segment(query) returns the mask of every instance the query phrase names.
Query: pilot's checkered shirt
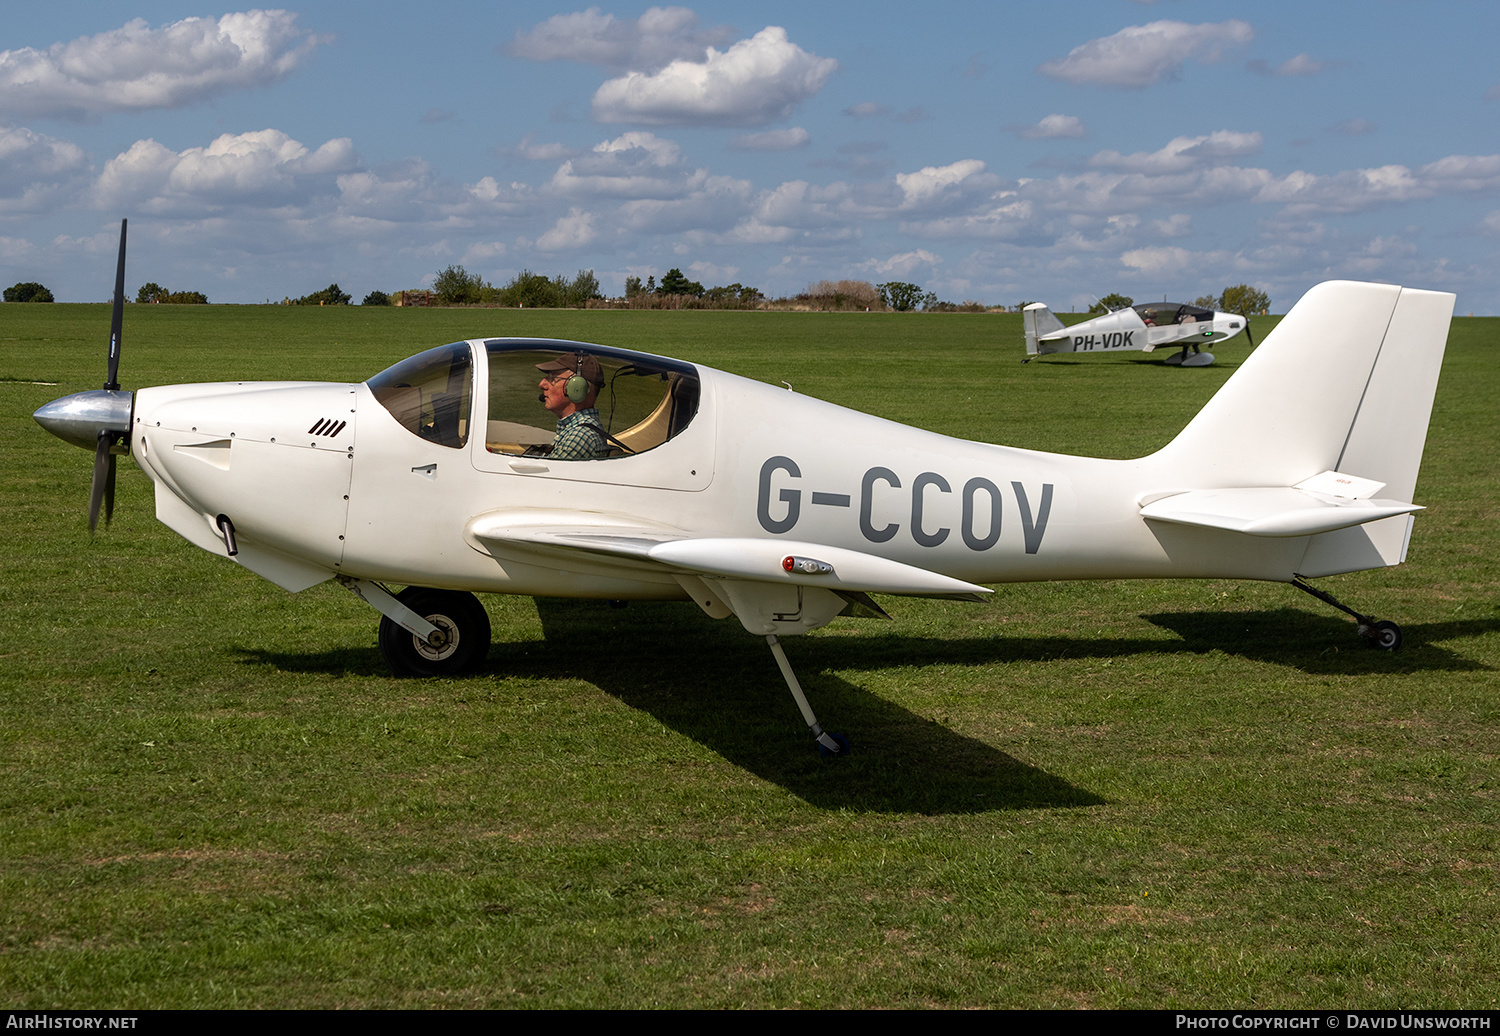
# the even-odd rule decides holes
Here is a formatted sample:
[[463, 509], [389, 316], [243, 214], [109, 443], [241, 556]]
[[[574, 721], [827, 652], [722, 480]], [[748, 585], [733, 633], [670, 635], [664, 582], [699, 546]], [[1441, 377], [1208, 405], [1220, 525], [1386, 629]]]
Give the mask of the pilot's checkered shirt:
[[554, 460], [591, 460], [602, 456], [606, 449], [600, 416], [596, 408], [589, 407], [578, 411], [558, 421], [551, 456]]

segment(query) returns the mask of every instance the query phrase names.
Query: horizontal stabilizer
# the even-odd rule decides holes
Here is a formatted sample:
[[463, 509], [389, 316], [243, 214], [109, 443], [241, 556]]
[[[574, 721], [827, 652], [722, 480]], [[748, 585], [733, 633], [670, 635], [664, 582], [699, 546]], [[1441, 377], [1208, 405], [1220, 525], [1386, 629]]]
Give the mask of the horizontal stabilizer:
[[1208, 490], [1181, 493], [1152, 502], [1141, 508], [1141, 515], [1150, 520], [1210, 528], [1268, 537], [1297, 537], [1329, 532], [1423, 509], [1418, 505], [1387, 499], [1354, 499], [1292, 487], [1266, 487]]
[[594, 525], [535, 522], [517, 523], [518, 512], [498, 512], [480, 516], [469, 522], [469, 536], [487, 546], [509, 551], [533, 549], [556, 558], [560, 552], [582, 552], [619, 561], [660, 565], [668, 571], [732, 579], [821, 587], [834, 591], [860, 591], [912, 596], [959, 596], [968, 598], [992, 593], [988, 588], [913, 566], [850, 549], [806, 542], [742, 537], [699, 537], [658, 526], [603, 522]]

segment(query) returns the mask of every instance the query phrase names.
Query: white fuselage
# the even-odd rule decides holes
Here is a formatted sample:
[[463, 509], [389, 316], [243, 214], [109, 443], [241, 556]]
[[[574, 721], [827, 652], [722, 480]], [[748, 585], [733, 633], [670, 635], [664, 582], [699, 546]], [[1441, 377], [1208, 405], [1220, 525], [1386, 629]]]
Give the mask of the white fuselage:
[[1240, 333], [1247, 325], [1247, 321], [1237, 314], [1214, 312], [1211, 318], [1161, 324], [1147, 323], [1134, 308], [1124, 308], [1040, 337], [1042, 353], [1129, 350], [1151, 351], [1159, 348], [1222, 342]]
[[[156, 485], [158, 517], [193, 543], [225, 555], [218, 515], [234, 522], [241, 564], [294, 591], [336, 575], [444, 588], [554, 596], [681, 598], [683, 586], [660, 568], [574, 554], [563, 557], [493, 548], [475, 534], [476, 523], [499, 511], [507, 522], [559, 520], [645, 524], [692, 535], [819, 543], [874, 555], [975, 583], [1110, 577], [1233, 577], [1286, 580], [1302, 569], [1311, 537], [1239, 538], [1235, 551], [1225, 551], [1223, 532], [1144, 521], [1141, 505], [1174, 492], [1245, 484], [1207, 464], [1185, 463], [1180, 449], [1130, 461], [1090, 459], [974, 443], [912, 428], [700, 366], [701, 395], [696, 417], [682, 433], [648, 452], [605, 460], [572, 462], [491, 453], [480, 435], [456, 449], [420, 438], [394, 419], [364, 384], [211, 384], [142, 389], [137, 395], [132, 453]], [[483, 346], [473, 343], [473, 427], [486, 428], [487, 368]], [[1287, 485], [1325, 469], [1324, 457], [1285, 457]]]

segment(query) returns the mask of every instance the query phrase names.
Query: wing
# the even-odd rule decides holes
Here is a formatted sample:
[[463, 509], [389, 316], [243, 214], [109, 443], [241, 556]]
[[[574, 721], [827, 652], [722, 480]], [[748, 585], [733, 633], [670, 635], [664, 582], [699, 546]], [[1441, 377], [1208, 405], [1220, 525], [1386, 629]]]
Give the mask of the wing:
[[769, 538], [696, 536], [683, 530], [626, 519], [616, 521], [605, 516], [580, 524], [578, 512], [545, 512], [509, 510], [484, 513], [468, 522], [467, 535], [488, 549], [511, 554], [534, 553], [552, 558], [577, 553], [655, 567], [677, 574], [911, 596], [968, 597], [991, 594], [989, 588], [867, 553], [825, 544]]

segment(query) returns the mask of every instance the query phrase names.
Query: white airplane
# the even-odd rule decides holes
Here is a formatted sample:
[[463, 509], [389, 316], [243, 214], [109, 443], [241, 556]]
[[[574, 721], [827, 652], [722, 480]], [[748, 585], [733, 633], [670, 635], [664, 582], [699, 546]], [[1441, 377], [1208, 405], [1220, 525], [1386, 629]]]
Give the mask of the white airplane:
[[[129, 453], [154, 484], [157, 518], [191, 542], [294, 592], [334, 579], [381, 612], [380, 650], [397, 675], [444, 676], [470, 672], [484, 661], [491, 636], [485, 610], [472, 592], [646, 600], [686, 600], [767, 640], [789, 688], [823, 752], [847, 752], [847, 742], [820, 727], [777, 638], [814, 629], [847, 612], [883, 615], [870, 593], [983, 599], [998, 582], [1106, 578], [1231, 578], [1287, 582], [1351, 614], [1372, 644], [1397, 648], [1400, 628], [1349, 609], [1305, 579], [1402, 563], [1418, 506], [1412, 501], [1455, 296], [1380, 284], [1329, 282], [1313, 288], [1172, 443], [1144, 458], [1121, 461], [1052, 454], [949, 438], [687, 362], [603, 346], [533, 339], [474, 339], [429, 349], [359, 383], [219, 383], [121, 390], [118, 385], [124, 226], [106, 387], [56, 400], [34, 415], [52, 433], [96, 452], [90, 523], [112, 506], [115, 455]], [[556, 370], [582, 402], [597, 392], [600, 459], [566, 461], [548, 454], [554, 419], [537, 403]]]
[[1238, 314], [1213, 311], [1185, 303], [1152, 302], [1120, 309], [1072, 326], [1064, 326], [1044, 303], [1032, 303], [1022, 310], [1028, 363], [1033, 356], [1062, 352], [1113, 351], [1137, 350], [1149, 353], [1160, 347], [1180, 346], [1182, 351], [1164, 360], [1169, 365], [1191, 367], [1205, 366], [1213, 362], [1214, 354], [1199, 351], [1201, 345], [1230, 339], [1243, 331], [1250, 339], [1248, 319]]

